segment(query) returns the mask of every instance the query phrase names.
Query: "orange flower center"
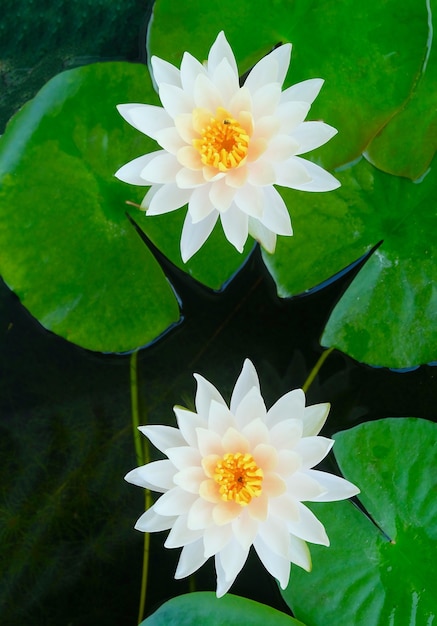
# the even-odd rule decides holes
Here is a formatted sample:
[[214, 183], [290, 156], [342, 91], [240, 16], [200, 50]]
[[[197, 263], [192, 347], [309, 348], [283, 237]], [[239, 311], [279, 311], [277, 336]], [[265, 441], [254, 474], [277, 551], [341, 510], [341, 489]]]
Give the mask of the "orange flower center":
[[204, 111], [200, 110], [194, 111], [193, 115], [200, 114], [203, 119], [203, 125], [199, 130], [200, 138], [192, 140], [194, 147], [199, 151], [203, 165], [214, 167], [221, 171], [226, 171], [230, 169], [238, 167], [244, 160], [248, 154], [249, 136], [246, 130], [223, 108], [217, 108], [216, 118], [210, 115], [205, 118]]
[[228, 453], [217, 463], [213, 474], [213, 478], [219, 486], [219, 490], [222, 500], [228, 501], [232, 500], [242, 506], [248, 505], [253, 498], [258, 497], [262, 491], [263, 470], [259, 468], [250, 454], [237, 452], [236, 454]]

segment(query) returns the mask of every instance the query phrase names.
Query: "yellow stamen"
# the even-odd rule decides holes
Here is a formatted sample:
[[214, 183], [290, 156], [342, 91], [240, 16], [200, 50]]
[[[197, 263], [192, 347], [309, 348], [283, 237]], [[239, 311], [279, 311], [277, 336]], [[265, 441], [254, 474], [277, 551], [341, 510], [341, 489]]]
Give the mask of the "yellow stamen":
[[259, 468], [250, 454], [237, 452], [236, 454], [228, 453], [224, 455], [222, 459], [218, 461], [213, 474], [213, 478], [219, 486], [219, 492], [222, 500], [227, 501], [231, 500], [242, 506], [248, 505], [253, 498], [260, 496], [262, 490], [263, 470]]
[[249, 136], [246, 130], [223, 108], [217, 108], [216, 118], [209, 115], [203, 110], [196, 109], [193, 113], [194, 128], [196, 127], [199, 119], [203, 119], [204, 123], [199, 130], [201, 137], [193, 140], [193, 145], [199, 152], [204, 165], [215, 167], [220, 171], [225, 171], [237, 167], [243, 163], [247, 156], [249, 141]]

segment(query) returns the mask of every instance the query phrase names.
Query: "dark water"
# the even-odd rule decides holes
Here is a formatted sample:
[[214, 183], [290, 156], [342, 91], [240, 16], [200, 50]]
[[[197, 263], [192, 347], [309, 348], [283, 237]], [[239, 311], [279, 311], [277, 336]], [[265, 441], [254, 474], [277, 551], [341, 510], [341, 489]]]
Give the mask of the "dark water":
[[[144, 507], [142, 490], [124, 482], [123, 475], [136, 465], [131, 426], [130, 357], [89, 353], [42, 329], [4, 285], [0, 284], [0, 622], [3, 626], [29, 624], [36, 626], [134, 625], [136, 621], [142, 560], [142, 536], [132, 526]], [[301, 386], [322, 352], [318, 340], [335, 303], [350, 279], [349, 275], [311, 295], [281, 302], [276, 296], [274, 286], [256, 250], [240, 273], [221, 294], [211, 294], [180, 275], [172, 278], [184, 304], [184, 322], [138, 356], [138, 377], [142, 421], [173, 424], [172, 406], [178, 403], [192, 408], [195, 388], [192, 372], [201, 372], [228, 397], [245, 358], [250, 356], [257, 368], [268, 406], [289, 389]], [[3, 16], [4, 31], [10, 35], [1, 38], [0, 128], [4, 127], [6, 120], [54, 74], [73, 65], [110, 58], [136, 59], [142, 44], [152, 2], [113, 2], [102, 18], [91, 3], [71, 3], [61, 2], [37, 15], [33, 3], [15, 2]], [[328, 359], [308, 392], [308, 403], [331, 401], [332, 410], [324, 431], [325, 436], [368, 420], [397, 416], [415, 416], [436, 421], [435, 368], [426, 366], [404, 374], [366, 367], [335, 351]], [[188, 591], [188, 582], [172, 580], [179, 550], [164, 550], [162, 533], [152, 536], [148, 601], [148, 613], [166, 598]], [[284, 609], [276, 584], [252, 556], [232, 591]], [[193, 580], [197, 589], [214, 589], [213, 566], [209, 562]]]
[[[142, 557], [142, 535], [131, 528], [144, 507], [142, 490], [124, 482], [123, 475], [136, 464], [131, 429], [129, 356], [101, 355], [85, 351], [41, 329], [3, 284], [0, 302], [0, 429], [2, 501], [0, 523], [2, 570], [0, 597], [3, 624], [19, 624], [31, 618], [33, 624], [135, 624]], [[192, 372], [201, 372], [228, 397], [246, 356], [256, 364], [268, 406], [289, 389], [302, 385], [321, 353], [318, 339], [334, 304], [350, 279], [349, 275], [313, 294], [286, 301], [277, 299], [272, 282], [256, 248], [246, 265], [221, 294], [211, 293], [180, 277], [173, 279], [184, 303], [184, 321], [156, 343], [143, 350], [137, 358], [142, 422], [174, 424], [172, 406], [178, 403], [192, 408], [195, 388]], [[328, 435], [364, 421], [386, 417], [414, 416], [435, 420], [435, 368], [426, 366], [405, 374], [361, 365], [340, 353], [332, 353], [307, 393], [309, 403], [331, 401], [332, 410], [323, 433]], [[172, 581], [179, 551], [163, 549], [164, 533], [152, 535], [148, 611], [169, 597], [188, 591], [188, 581]], [[253, 557], [238, 578], [233, 591], [284, 609], [276, 584]], [[195, 577], [196, 589], [215, 589], [213, 568], [210, 562]]]

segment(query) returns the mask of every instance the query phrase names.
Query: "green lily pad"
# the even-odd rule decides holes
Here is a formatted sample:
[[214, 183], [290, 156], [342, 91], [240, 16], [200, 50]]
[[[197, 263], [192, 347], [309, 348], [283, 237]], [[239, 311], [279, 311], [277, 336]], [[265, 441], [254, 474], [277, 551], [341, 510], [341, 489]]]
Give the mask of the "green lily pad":
[[[155, 232], [164, 232], [182, 263], [178, 249], [181, 227], [177, 220], [153, 220], [137, 209], [127, 206], [126, 201], [140, 203], [146, 189], [127, 185], [115, 179], [114, 173], [121, 165], [138, 156], [156, 149], [155, 143], [128, 125], [116, 111], [116, 104], [126, 102], [158, 102], [147, 69], [143, 65], [123, 63], [103, 63], [67, 71], [54, 78], [13, 118], [0, 142], [0, 272], [8, 285], [44, 327], [86, 348], [99, 351], [122, 352], [150, 343], [179, 319], [179, 306], [174, 293], [159, 265], [126, 217], [127, 209], [151, 240], [158, 240]], [[243, 259], [236, 253], [229, 252], [225, 238], [217, 231], [212, 237], [208, 254], [221, 260], [204, 267], [203, 258], [197, 258], [189, 268], [200, 267], [202, 281], [217, 290], [236, 270]]]
[[[187, 50], [200, 59], [204, 59], [219, 30], [224, 30], [234, 51], [242, 73], [246, 71], [277, 43], [289, 41], [293, 43], [293, 58], [286, 85], [318, 76], [325, 79], [325, 86], [312, 108], [311, 117], [324, 120], [339, 129], [339, 135], [316, 153], [318, 161], [329, 168], [350, 162], [359, 156], [385, 126], [392, 122], [416, 89], [427, 50], [429, 32], [427, 7], [415, 0], [388, 0], [383, 3], [377, 0], [360, 3], [350, 0], [335, 3], [328, 0], [319, 1], [316, 8], [306, 0], [289, 0], [273, 4], [265, 0], [246, 0], [236, 3], [231, 0], [213, 0], [207, 3], [198, 0], [188, 3], [175, 3], [170, 0], [156, 0], [148, 43], [148, 51], [179, 66], [183, 51]], [[423, 173], [429, 165], [429, 152], [423, 159], [422, 148], [428, 141], [425, 131], [429, 122], [418, 113], [408, 132], [418, 138], [409, 157], [415, 164], [414, 178]], [[390, 161], [390, 170], [400, 174], [405, 172], [404, 155], [404, 131], [393, 138], [395, 142]], [[423, 89], [420, 96], [423, 107], [431, 111], [435, 120], [434, 90]], [[372, 148], [372, 158], [378, 159], [379, 148], [376, 143]], [[426, 69], [433, 74], [430, 63]]]
[[154, 93], [144, 66], [121, 63], [106, 63], [67, 71], [54, 78], [13, 118], [0, 142], [0, 271], [5, 281], [42, 325], [73, 342], [92, 350], [120, 352], [130, 350], [153, 340], [180, 318], [177, 301], [161, 269], [127, 219], [125, 200], [140, 200], [139, 189], [128, 189], [112, 176], [116, 168], [129, 159], [129, 153], [151, 150], [153, 144], [126, 127], [115, 108], [116, 103], [129, 99], [150, 99]]
[[218, 600], [214, 593], [206, 592], [196, 592], [174, 598], [164, 604], [153, 614], [140, 624], [143, 626], [243, 626], [266, 626], [304, 626], [301, 622], [289, 616], [263, 604], [240, 597], [228, 594]]
[[432, 20], [430, 2], [427, 6], [429, 13], [429, 31], [424, 59], [423, 68], [419, 75], [414, 89], [404, 104], [398, 112], [378, 134], [367, 147], [365, 155], [375, 166], [389, 173], [401, 175], [415, 180], [423, 174], [431, 162], [435, 153], [437, 145], [437, 92], [435, 88], [437, 80], [437, 63], [435, 47], [432, 46]]
[[[437, 340], [437, 293], [433, 286], [437, 278], [435, 259], [436, 247], [434, 234], [437, 214], [434, 202], [437, 186], [437, 176], [434, 166], [421, 183], [414, 183], [404, 178], [387, 175], [362, 160], [355, 165], [337, 174], [343, 186], [334, 193], [320, 194], [315, 198], [309, 194], [299, 193], [293, 213], [295, 234], [291, 240], [279, 239], [275, 255], [264, 254], [265, 262], [276, 281], [280, 296], [295, 295], [324, 281], [357, 259], [383, 239], [382, 244], [353, 281], [352, 285], [336, 306], [322, 337], [322, 344], [339, 348], [356, 359], [370, 364], [398, 368], [413, 366], [435, 360]], [[283, 194], [290, 207], [292, 192], [284, 189]]]
[[297, 616], [313, 626], [332, 624], [340, 626], [357, 626], [363, 624], [410, 626], [430, 625], [437, 616], [437, 599], [435, 593], [435, 548], [437, 540], [437, 424], [414, 418], [391, 418], [363, 424], [355, 428], [337, 434], [334, 449], [342, 474], [361, 488], [360, 499], [371, 519], [350, 502], [327, 503], [311, 506], [326, 528], [332, 544], [329, 548], [312, 545], [313, 571], [309, 573], [293, 567], [290, 584], [282, 594]]

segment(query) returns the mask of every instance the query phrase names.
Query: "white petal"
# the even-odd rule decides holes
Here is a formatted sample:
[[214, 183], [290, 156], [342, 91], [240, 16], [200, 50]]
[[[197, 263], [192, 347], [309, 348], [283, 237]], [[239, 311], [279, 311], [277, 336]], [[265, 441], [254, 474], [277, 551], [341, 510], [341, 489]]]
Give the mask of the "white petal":
[[182, 231], [180, 248], [181, 246], [181, 256], [184, 263], [186, 262], [198, 251], [208, 238], [212, 231], [218, 218], [219, 213], [214, 210], [201, 221], [194, 224], [189, 212], [187, 212]]
[[214, 84], [207, 76], [201, 74], [196, 77], [193, 94], [194, 96], [194, 107], [205, 109], [215, 115], [217, 108], [223, 106], [223, 99], [218, 89]]
[[192, 93], [194, 89], [194, 84], [196, 79], [199, 74], [206, 74], [206, 70], [204, 66], [194, 57], [189, 53], [185, 52], [182, 59], [180, 72], [180, 76], [183, 89], [188, 92]]
[[224, 452], [222, 444], [222, 438], [217, 434], [212, 432], [208, 429], [202, 428], [198, 428], [197, 432], [198, 440], [198, 446], [201, 456], [204, 457], [215, 454], [222, 456]]
[[283, 519], [284, 520], [290, 520], [299, 521], [299, 509], [297, 500], [287, 493], [285, 493], [271, 500], [269, 504], [269, 508], [271, 513], [275, 516]]
[[196, 467], [189, 467], [182, 470], [174, 474], [174, 483], [182, 488], [186, 491], [198, 495], [201, 483], [206, 479], [205, 474], [201, 466]]
[[241, 515], [232, 521], [232, 530], [235, 537], [243, 549], [249, 549], [257, 535], [259, 523], [248, 515], [246, 515], [244, 510]]
[[175, 579], [180, 579], [189, 576], [200, 568], [207, 560], [203, 554], [203, 538], [198, 539], [198, 540], [183, 547], [179, 560], [175, 574]]
[[226, 405], [221, 402], [219, 402], [212, 400], [210, 408], [208, 423], [208, 428], [220, 436], [223, 436], [229, 428], [235, 428], [236, 424], [233, 416]]
[[225, 547], [232, 538], [232, 528], [230, 524], [220, 526], [212, 525], [205, 529], [204, 534], [204, 556], [207, 558], [216, 554]]
[[[262, 418], [255, 418], [242, 428], [242, 433], [244, 437], [248, 439], [251, 450], [261, 444], [268, 444], [269, 440], [269, 431], [264, 422], [265, 413], [262, 412]], [[243, 402], [240, 406], [241, 406], [245, 403]], [[259, 412], [259, 408], [257, 407]]]
[[210, 200], [214, 207], [221, 213], [226, 212], [232, 204], [236, 189], [227, 185], [224, 178], [219, 180], [211, 183], [209, 195]]
[[176, 519], [164, 544], [165, 548], [177, 548], [192, 543], [202, 537], [203, 531], [199, 530], [194, 530], [187, 527], [187, 515], [182, 515]]
[[215, 70], [223, 59], [226, 58], [237, 79], [238, 79], [238, 70], [235, 58], [231, 47], [226, 39], [223, 31], [221, 31], [217, 37], [209, 52], [208, 59], [208, 72], [212, 75]]
[[266, 414], [266, 409], [264, 401], [258, 388], [254, 386], [240, 401], [235, 411], [236, 421], [240, 430], [241, 430], [248, 424], [254, 420], [258, 419], [264, 422]]
[[259, 217], [262, 215], [264, 207], [264, 196], [262, 188], [249, 184], [245, 185], [236, 191], [234, 201], [238, 208], [250, 216]]
[[314, 101], [323, 85], [324, 81], [323, 79], [315, 78], [313, 79], [309, 79], [296, 84], [288, 88], [282, 92], [281, 100], [282, 102], [293, 101], [301, 101], [310, 104]]
[[260, 220], [262, 224], [274, 232], [281, 235], [291, 236], [293, 233], [290, 216], [288, 212], [287, 207], [280, 193], [273, 186], [263, 187], [263, 191], [265, 198], [264, 209], [264, 213]]
[[291, 44], [285, 44], [280, 46], [264, 57], [256, 64], [250, 72], [244, 84], [253, 92], [270, 82], [277, 82], [282, 85], [289, 67], [290, 63], [291, 50], [292, 48]]
[[159, 87], [161, 83], [165, 83], [179, 87], [181, 87], [180, 72], [177, 68], [168, 62], [156, 56], [152, 56], [151, 61], [153, 77], [156, 83]]
[[274, 233], [262, 224], [258, 219], [250, 217], [249, 220], [249, 233], [268, 253], [273, 254], [275, 250], [277, 237], [275, 233]]
[[164, 151], [160, 151], [159, 153], [155, 153], [156, 155], [154, 159], [150, 160], [141, 173], [141, 177], [149, 184], [161, 184], [172, 183], [181, 168], [181, 166], [174, 155]]
[[275, 111], [276, 118], [280, 124], [280, 129], [282, 133], [291, 133], [301, 124], [302, 124], [306, 117], [310, 108], [309, 104], [305, 102], [295, 102], [285, 102], [280, 104]]
[[212, 512], [214, 504], [206, 501], [200, 496], [193, 504], [190, 509], [188, 513], [187, 525], [193, 529], [205, 529], [209, 527], [213, 524]]
[[241, 166], [227, 171], [226, 174], [226, 183], [228, 186], [236, 188], [237, 190], [245, 185], [248, 177], [248, 170], [247, 163], [245, 163]]
[[231, 412], [235, 414], [237, 408], [241, 401], [254, 386], [260, 391], [260, 386], [258, 376], [255, 368], [253, 364], [249, 359], [245, 359], [241, 372], [238, 377], [233, 390], [230, 405]]
[[[193, 224], [197, 224], [214, 212], [218, 216], [216, 211], [209, 197], [209, 184], [204, 184], [194, 190], [190, 199], [188, 210]], [[194, 174], [198, 174], [203, 177], [202, 171], [198, 172], [191, 172]]]
[[311, 556], [307, 544], [301, 539], [292, 535], [290, 537], [290, 551], [289, 556], [291, 561], [297, 565], [301, 567], [307, 571], [311, 571]]
[[183, 437], [179, 429], [163, 425], [150, 425], [137, 427], [150, 441], [156, 448], [165, 453], [168, 448], [180, 446], [185, 446], [186, 442]]
[[233, 582], [240, 571], [246, 562], [249, 550], [242, 548], [236, 539], [233, 539], [223, 548], [217, 556], [223, 569], [225, 580]]
[[278, 63], [278, 70], [277, 75], [274, 80], [282, 85], [284, 81], [288, 71], [290, 65], [292, 46], [289, 42], [275, 48], [270, 54], [270, 55], [275, 57]]
[[254, 119], [258, 119], [264, 116], [268, 116], [275, 113], [281, 96], [281, 86], [277, 83], [269, 83], [265, 84], [254, 93], [252, 91], [252, 108]]
[[297, 471], [286, 479], [287, 490], [296, 500], [303, 501], [312, 501], [324, 493], [324, 489], [317, 480], [308, 475], [308, 472]]
[[231, 100], [228, 106], [229, 112], [237, 119], [239, 119], [240, 114], [242, 111], [250, 113], [252, 110], [252, 98], [249, 90], [243, 85], [234, 95]]
[[276, 176], [275, 171], [273, 165], [266, 160], [259, 159], [248, 164], [248, 181], [253, 185], [262, 187], [268, 185], [273, 185], [276, 181]]
[[204, 417], [197, 414], [183, 407], [174, 406], [174, 410], [177, 420], [178, 426], [184, 438], [189, 445], [193, 447], [197, 447], [197, 438], [196, 429], [199, 427], [206, 427], [207, 423]]
[[175, 127], [181, 139], [187, 144], [191, 145], [194, 138], [198, 138], [198, 133], [194, 130], [193, 125], [193, 112], [179, 115], [175, 117], [174, 121]]
[[293, 132], [293, 137], [299, 145], [298, 151], [297, 149], [294, 154], [302, 154], [319, 147], [324, 144], [337, 134], [337, 129], [323, 122], [311, 121], [301, 123]]
[[288, 159], [299, 151], [299, 144], [294, 135], [292, 136], [283, 134], [279, 134], [270, 140], [270, 141], [266, 150], [263, 154], [263, 159], [267, 159], [274, 162], [283, 161]]
[[301, 188], [311, 182], [311, 177], [303, 163], [297, 160], [297, 157], [292, 157], [285, 161], [274, 163], [274, 168], [276, 177], [275, 180], [276, 184], [286, 187], [295, 188]]
[[176, 471], [174, 466], [169, 460], [159, 460], [147, 464], [141, 467], [136, 468], [130, 472], [125, 476], [125, 480], [133, 484], [151, 489], [157, 491], [164, 492], [174, 487], [174, 483], [173, 478]]
[[157, 532], [167, 530], [172, 527], [177, 518], [175, 517], [161, 516], [155, 513], [153, 506], [140, 516], [135, 525], [135, 529], [144, 532]]
[[241, 253], [248, 236], [248, 216], [237, 208], [236, 204], [232, 204], [226, 212], [220, 214], [220, 217], [224, 233], [229, 242]]
[[197, 498], [196, 495], [189, 493], [179, 487], [175, 487], [163, 494], [156, 502], [154, 506], [154, 511], [160, 515], [169, 516], [177, 516], [187, 514], [189, 509]]
[[197, 412], [207, 418], [210, 409], [211, 401], [214, 400], [226, 406], [225, 402], [221, 395], [214, 385], [213, 385], [207, 380], [199, 374], [193, 374], [197, 382], [197, 388], [195, 400], [195, 404]]
[[348, 481], [340, 477], [324, 472], [317, 470], [307, 470], [306, 473], [313, 478], [316, 479], [325, 491], [321, 495], [313, 500], [319, 502], [336, 501], [345, 499], [351, 497], [360, 493], [360, 489]]
[[303, 437], [318, 435], [326, 421], [330, 408], [330, 403], [319, 403], [321, 404], [312, 405], [305, 408], [303, 416]]
[[288, 520], [288, 528], [291, 534], [303, 540], [322, 545], [329, 546], [329, 540], [326, 534], [324, 527], [321, 523], [311, 511], [301, 503], [298, 504], [300, 515], [300, 519], [297, 521]]
[[188, 94], [180, 88], [170, 84], [162, 83], [159, 88], [159, 95], [163, 106], [171, 118], [175, 118], [177, 116], [182, 114], [191, 113], [194, 108], [194, 101], [192, 96]]
[[313, 467], [322, 461], [329, 452], [335, 442], [331, 439], [318, 436], [304, 437], [296, 444], [295, 451], [302, 456], [302, 467], [307, 469]]
[[146, 186], [151, 184], [140, 175], [149, 162], [154, 159], [156, 155], [160, 153], [160, 151], [147, 154], [139, 157], [122, 166], [115, 174], [115, 177], [124, 182], [135, 185]]
[[229, 452], [235, 454], [239, 452], [245, 453], [250, 451], [250, 447], [248, 441], [239, 430], [231, 427], [226, 432], [222, 439], [222, 444], [224, 452]]
[[[277, 467], [278, 463], [278, 454], [275, 448], [269, 444], [262, 442], [253, 447], [252, 454], [257, 465], [262, 468], [264, 472], [275, 471]], [[268, 435], [268, 430], [266, 429], [267, 433]]]
[[277, 466], [276, 470], [281, 476], [285, 478], [291, 475], [300, 469], [302, 461], [300, 456], [296, 452], [288, 450], [279, 450], [277, 457]]
[[178, 131], [174, 126], [170, 126], [172, 127], [165, 128], [161, 130], [156, 133], [156, 140], [162, 148], [172, 154], [176, 155], [180, 149], [186, 145], [186, 143]]
[[329, 173], [319, 166], [309, 161], [296, 156], [289, 160], [294, 162], [299, 161], [305, 168], [311, 179], [309, 182], [298, 185], [299, 184], [293, 184], [292, 188], [304, 191], [321, 192], [334, 190], [340, 187], [340, 182]]
[[220, 562], [218, 555], [216, 555], [215, 560], [215, 566], [217, 577], [217, 587], [216, 594], [218, 598], [222, 597], [228, 592], [234, 581], [227, 581], [225, 576], [225, 572]]
[[295, 446], [300, 439], [302, 434], [302, 422], [298, 419], [290, 418], [290, 419], [279, 422], [270, 428], [270, 443], [278, 450], [293, 450]]
[[189, 201], [192, 191], [191, 189], [181, 189], [175, 184], [165, 184], [156, 192], [150, 202], [147, 212], [148, 215], [158, 215], [173, 211], [185, 205]]
[[290, 569], [290, 561], [285, 556], [277, 554], [271, 550], [259, 536], [254, 540], [254, 546], [257, 553], [264, 566], [271, 575], [279, 581], [282, 589], [285, 589], [289, 581]]
[[240, 90], [238, 78], [230, 65], [228, 60], [225, 57], [219, 64], [212, 74], [212, 81], [217, 88], [220, 94], [222, 99], [225, 104], [231, 101], [234, 95]]
[[172, 119], [164, 109], [158, 106], [145, 104], [122, 104], [117, 106], [117, 109], [124, 119], [139, 131], [155, 139], [157, 132], [172, 125]]
[[259, 525], [258, 535], [271, 550], [277, 554], [286, 555], [289, 553], [290, 540], [289, 539], [289, 533], [286, 522], [280, 518], [270, 515], [267, 520]]
[[277, 401], [268, 411], [266, 419], [266, 423], [270, 429], [271, 428], [278, 423], [292, 418], [299, 420], [303, 418], [305, 407], [305, 395], [302, 389], [296, 389], [287, 393], [277, 400]]
[[174, 448], [168, 448], [165, 453], [168, 455], [169, 459], [172, 463], [179, 471], [195, 466], [200, 467], [201, 463], [201, 457], [197, 447], [183, 446], [179, 446]]

